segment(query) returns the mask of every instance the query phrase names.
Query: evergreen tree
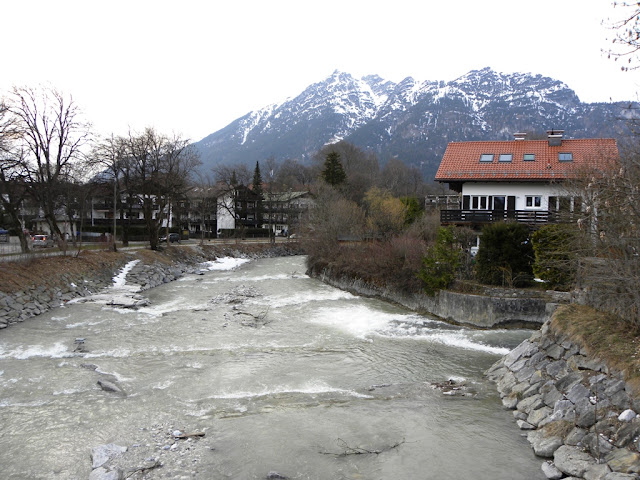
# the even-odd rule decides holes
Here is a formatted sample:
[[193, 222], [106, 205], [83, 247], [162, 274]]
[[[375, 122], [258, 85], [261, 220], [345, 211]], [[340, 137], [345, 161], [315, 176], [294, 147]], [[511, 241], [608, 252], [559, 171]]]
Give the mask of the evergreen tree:
[[479, 281], [486, 284], [514, 287], [525, 286], [533, 277], [532, 265], [534, 254], [530, 239], [529, 229], [524, 225], [517, 223], [497, 223], [487, 225], [483, 228], [480, 245], [476, 258], [476, 276]]
[[256, 195], [257, 196], [261, 198], [263, 193], [262, 188], [262, 181], [260, 169], [259, 162], [256, 162], [256, 166], [254, 171], [253, 182], [253, 191]]
[[256, 227], [261, 229], [263, 221], [263, 200], [262, 181], [260, 169], [259, 162], [256, 162], [256, 166], [254, 171], [253, 182], [253, 193], [255, 198], [256, 204], [256, 208], [255, 212], [256, 216]]
[[329, 152], [326, 157], [322, 173], [322, 177], [327, 184], [334, 186], [336, 186], [344, 182], [346, 178], [346, 174], [340, 160], [340, 155], [336, 152]]

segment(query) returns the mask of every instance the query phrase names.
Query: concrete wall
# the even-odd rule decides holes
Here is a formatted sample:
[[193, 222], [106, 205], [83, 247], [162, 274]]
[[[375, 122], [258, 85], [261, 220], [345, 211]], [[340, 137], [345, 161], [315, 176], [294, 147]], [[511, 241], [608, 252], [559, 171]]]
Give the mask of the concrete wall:
[[378, 287], [359, 280], [343, 277], [336, 278], [329, 271], [320, 272], [307, 272], [312, 276], [316, 276], [331, 285], [361, 295], [381, 298], [418, 312], [431, 314], [453, 323], [469, 325], [482, 328], [494, 328], [504, 326], [539, 326], [549, 319], [557, 304], [541, 298], [534, 298], [518, 296], [514, 297], [475, 295], [442, 291], [435, 297], [419, 294], [408, 295], [386, 288]]

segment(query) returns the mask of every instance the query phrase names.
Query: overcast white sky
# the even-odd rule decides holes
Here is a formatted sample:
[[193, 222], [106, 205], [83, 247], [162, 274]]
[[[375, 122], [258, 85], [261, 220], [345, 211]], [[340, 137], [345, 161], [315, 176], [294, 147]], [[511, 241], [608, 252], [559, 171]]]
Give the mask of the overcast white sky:
[[73, 96], [99, 134], [124, 133], [151, 125], [164, 133], [179, 133], [195, 141], [221, 128], [246, 113], [299, 94], [304, 88], [329, 76], [336, 68], [358, 77], [372, 73], [396, 82], [410, 76], [418, 80], [453, 80], [474, 69], [489, 67], [502, 73], [529, 72], [557, 78], [576, 91], [582, 101], [638, 100], [640, 72], [620, 72], [620, 64], [607, 59], [600, 51], [608, 48], [612, 32], [600, 24], [603, 20], [619, 18], [622, 13], [607, 0], [540, 0], [533, 2], [506, 0], [461, 0], [430, 2], [414, 0], [324, 0], [320, 3], [301, 0], [181, 0], [118, 0], [104, 1], [32, 0], [5, 2], [2, 7], [0, 92], [7, 92], [12, 85], [49, 84]]

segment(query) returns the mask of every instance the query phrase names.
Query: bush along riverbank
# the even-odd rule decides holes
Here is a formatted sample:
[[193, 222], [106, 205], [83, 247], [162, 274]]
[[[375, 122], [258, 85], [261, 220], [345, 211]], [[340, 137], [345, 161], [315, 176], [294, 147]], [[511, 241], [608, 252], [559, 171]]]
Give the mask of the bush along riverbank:
[[0, 264], [0, 330], [63, 305], [70, 301], [95, 294], [112, 285], [115, 275], [129, 262], [138, 261], [126, 275], [127, 283], [140, 286], [140, 290], [145, 290], [177, 279], [188, 273], [198, 273], [201, 263], [227, 256], [249, 258], [271, 257], [301, 254], [300, 248], [295, 243], [283, 245], [257, 244], [236, 244], [172, 247], [162, 251], [140, 250], [129, 252], [84, 252], [78, 257], [65, 256], [49, 257], [22, 262], [7, 262]]
[[[491, 367], [487, 373], [488, 378], [496, 382], [504, 406], [512, 410], [517, 426], [526, 432], [535, 454], [547, 460], [542, 463], [542, 470], [548, 479], [620, 480], [640, 478], [640, 415], [640, 399], [637, 394], [637, 369], [628, 348], [636, 349], [635, 337], [624, 335], [624, 327], [618, 336], [610, 334], [603, 320], [610, 320], [584, 307], [569, 306], [560, 308], [539, 330]], [[593, 328], [585, 324], [576, 329], [577, 323], [590, 315], [594, 318], [590, 325], [600, 325]], [[594, 340], [582, 335], [591, 329]], [[603, 359], [600, 355], [613, 354], [611, 359]]]

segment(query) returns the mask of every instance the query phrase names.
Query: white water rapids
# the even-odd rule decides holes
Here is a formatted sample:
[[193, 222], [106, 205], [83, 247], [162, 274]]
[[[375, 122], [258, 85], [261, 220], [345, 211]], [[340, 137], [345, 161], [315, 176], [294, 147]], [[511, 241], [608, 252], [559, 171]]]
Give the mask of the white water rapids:
[[[87, 479], [91, 471], [90, 447], [109, 443], [162, 450], [162, 444], [138, 445], [140, 433], [160, 424], [178, 425], [188, 430], [206, 432], [207, 451], [183, 466], [186, 478], [211, 479], [265, 479], [271, 471], [291, 479], [456, 479], [519, 480], [544, 479], [539, 462], [517, 428], [511, 413], [503, 409], [493, 385], [483, 378], [483, 371], [529, 335], [530, 331], [474, 330], [455, 327], [377, 300], [363, 298], [335, 289], [305, 275], [304, 256], [257, 260], [222, 259], [202, 266], [202, 273], [141, 293], [149, 303], [137, 309], [117, 307], [104, 300], [110, 295], [142, 295], [126, 283], [126, 270], [114, 278], [114, 287], [89, 301], [75, 303], [0, 331], [0, 463], [3, 479]], [[466, 396], [452, 396], [431, 385], [452, 379], [466, 385]], [[341, 444], [381, 453], [339, 456]], [[105, 378], [122, 388], [123, 394], [103, 391], [96, 383]], [[169, 469], [157, 468], [144, 478], [165, 478]], [[84, 338], [84, 352], [74, 351], [76, 338]]]

